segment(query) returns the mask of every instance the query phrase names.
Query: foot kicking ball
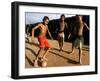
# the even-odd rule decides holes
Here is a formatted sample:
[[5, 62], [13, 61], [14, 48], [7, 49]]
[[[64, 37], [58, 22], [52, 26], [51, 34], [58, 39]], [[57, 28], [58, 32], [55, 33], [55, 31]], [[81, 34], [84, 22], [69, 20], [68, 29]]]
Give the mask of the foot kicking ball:
[[38, 61], [38, 64], [42, 67], [46, 67], [47, 65], [47, 61], [44, 59], [40, 57]]
[[38, 60], [34, 60], [34, 67], [38, 67]]

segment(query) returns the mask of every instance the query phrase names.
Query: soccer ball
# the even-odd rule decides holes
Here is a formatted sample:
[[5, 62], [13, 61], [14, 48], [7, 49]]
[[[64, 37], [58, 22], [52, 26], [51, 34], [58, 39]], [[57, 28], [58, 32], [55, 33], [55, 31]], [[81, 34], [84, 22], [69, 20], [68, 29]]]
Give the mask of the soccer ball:
[[43, 60], [45, 61], [42, 61], [42, 67], [46, 67], [47, 65], [47, 61]]
[[45, 59], [39, 58], [38, 63], [38, 65], [42, 67], [46, 67], [47, 65], [47, 61]]

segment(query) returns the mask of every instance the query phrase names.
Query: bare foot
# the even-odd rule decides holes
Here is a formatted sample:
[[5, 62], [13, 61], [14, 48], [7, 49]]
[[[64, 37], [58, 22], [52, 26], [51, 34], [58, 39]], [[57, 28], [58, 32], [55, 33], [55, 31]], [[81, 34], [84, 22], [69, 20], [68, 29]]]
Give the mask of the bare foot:
[[39, 57], [39, 60], [44, 61], [44, 60], [47, 61], [49, 60], [45, 57]]
[[38, 59], [37, 59], [35, 60], [34, 61], [34, 67], [38, 67]]
[[75, 52], [73, 51], [68, 54], [73, 54]]
[[61, 47], [59, 50], [60, 52], [63, 51], [64, 51]]

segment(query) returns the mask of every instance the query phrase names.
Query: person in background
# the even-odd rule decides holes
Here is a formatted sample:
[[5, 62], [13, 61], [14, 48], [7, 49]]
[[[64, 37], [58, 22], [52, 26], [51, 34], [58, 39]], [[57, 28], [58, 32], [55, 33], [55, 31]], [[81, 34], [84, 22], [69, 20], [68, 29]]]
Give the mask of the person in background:
[[65, 27], [68, 28], [67, 23], [65, 21], [65, 15], [63, 13], [60, 18], [59, 26], [60, 24], [58, 31], [58, 39], [57, 37], [58, 41], [60, 50], [61, 52], [63, 50], [64, 38], [64, 33]]
[[73, 32], [72, 30], [68, 37], [68, 39], [71, 35], [72, 32], [72, 52], [70, 54], [74, 53], [75, 48], [77, 48], [78, 46], [79, 52], [79, 63], [82, 64], [81, 57], [82, 59], [82, 46], [84, 42], [83, 33], [83, 28], [86, 27], [89, 31], [89, 28], [85, 22], [83, 22], [83, 16], [81, 15], [76, 15], [76, 20], [74, 25]]

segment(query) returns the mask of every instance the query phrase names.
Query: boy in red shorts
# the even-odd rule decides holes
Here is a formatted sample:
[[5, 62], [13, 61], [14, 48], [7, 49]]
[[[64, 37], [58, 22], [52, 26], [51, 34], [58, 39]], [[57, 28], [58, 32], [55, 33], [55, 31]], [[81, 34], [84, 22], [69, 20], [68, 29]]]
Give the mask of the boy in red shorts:
[[[36, 67], [38, 67], [38, 63], [37, 62], [39, 59], [40, 58], [44, 59], [51, 47], [51, 46], [48, 41], [46, 37], [46, 33], [48, 32], [48, 33], [51, 38], [52, 39], [53, 39], [50, 32], [49, 31], [48, 27], [49, 19], [47, 16], [44, 16], [43, 21], [43, 23], [41, 23], [36, 26], [32, 29], [32, 41], [34, 38], [34, 31], [39, 28], [40, 30], [39, 37], [38, 35], [38, 39], [40, 46], [40, 50], [39, 48], [38, 54], [35, 60], [34, 65]], [[47, 48], [45, 52], [42, 56], [43, 57], [40, 57], [42, 53], [42, 51], [45, 49], [43, 48]]]

